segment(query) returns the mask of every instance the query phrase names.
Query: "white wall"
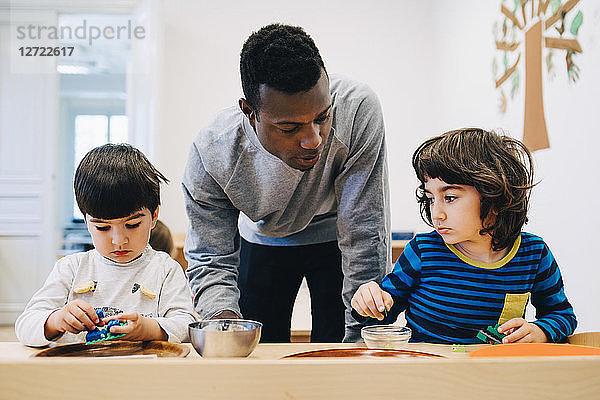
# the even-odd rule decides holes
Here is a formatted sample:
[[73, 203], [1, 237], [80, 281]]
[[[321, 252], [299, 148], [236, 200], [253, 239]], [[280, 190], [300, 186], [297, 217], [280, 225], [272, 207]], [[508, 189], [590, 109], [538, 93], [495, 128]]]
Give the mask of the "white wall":
[[[575, 84], [568, 84], [563, 51], [555, 52], [556, 76], [550, 81], [544, 72], [544, 107], [551, 149], [534, 152], [536, 176], [540, 183], [533, 191], [529, 223], [523, 229], [541, 236], [547, 241], [561, 268], [567, 294], [579, 319], [579, 331], [600, 330], [600, 263], [595, 255], [600, 215], [595, 212], [600, 192], [595, 179], [600, 141], [600, 118], [598, 97], [600, 90], [600, 1], [581, 1], [578, 7], [584, 13], [584, 22], [579, 32], [579, 40], [584, 52], [576, 58], [580, 71], [580, 80]], [[436, 1], [435, 12], [437, 31], [434, 46], [438, 55], [435, 86], [432, 96], [435, 100], [434, 130], [440, 132], [464, 126], [481, 126], [492, 129], [502, 129], [513, 137], [521, 138], [523, 129], [524, 85], [525, 70], [521, 70], [521, 89], [514, 101], [509, 101], [507, 113], [503, 115], [498, 112], [498, 93], [494, 88], [491, 66], [495, 50], [492, 32], [493, 21], [500, 20], [500, 1], [461, 0], [460, 2]]]
[[[4, 16], [0, 9], [0, 62], [0, 85], [0, 325], [13, 323], [25, 306], [34, 292], [46, 278], [54, 263], [57, 233], [55, 225], [55, 170], [57, 146], [56, 134], [58, 122], [58, 74], [14, 74], [8, 61], [17, 52], [17, 47], [10, 39], [10, 20]], [[55, 23], [56, 17], [55, 13], [24, 13], [11, 21], [21, 23]]]
[[[498, 93], [494, 88], [491, 65], [495, 50], [492, 32], [493, 22], [500, 19], [500, 1], [383, 1], [368, 3], [360, 1], [309, 1], [291, 4], [270, 0], [257, 3], [227, 2], [222, 5], [188, 0], [159, 1], [161, 10], [158, 18], [163, 42], [160, 73], [152, 78], [159, 89], [156, 101], [157, 121], [153, 160], [173, 181], [164, 191], [161, 217], [176, 232], [185, 232], [187, 224], [180, 187], [181, 177], [188, 150], [196, 131], [220, 109], [236, 103], [241, 94], [238, 66], [240, 46], [249, 34], [267, 23], [282, 22], [301, 25], [311, 34], [319, 47], [329, 72], [342, 73], [369, 83], [380, 96], [386, 120], [391, 186], [393, 230], [427, 230], [420, 219], [414, 197], [416, 183], [409, 160], [416, 146], [426, 138], [453, 128], [472, 126], [501, 129], [518, 138], [522, 136], [524, 86], [514, 101], [510, 101], [505, 116], [498, 113]], [[600, 218], [594, 211], [599, 192], [594, 177], [594, 162], [600, 139], [598, 134], [599, 118], [597, 97], [600, 92], [600, 2], [581, 1], [585, 21], [579, 33], [584, 54], [578, 57], [582, 79], [575, 85], [567, 84], [563, 54], [556, 57], [559, 70], [553, 82], [546, 82], [544, 89], [546, 119], [552, 148], [535, 153], [537, 176], [542, 181], [534, 190], [530, 222], [525, 229], [545, 237], [561, 266], [568, 294], [580, 319], [580, 330], [600, 330], [600, 280], [599, 263], [593, 255]]]

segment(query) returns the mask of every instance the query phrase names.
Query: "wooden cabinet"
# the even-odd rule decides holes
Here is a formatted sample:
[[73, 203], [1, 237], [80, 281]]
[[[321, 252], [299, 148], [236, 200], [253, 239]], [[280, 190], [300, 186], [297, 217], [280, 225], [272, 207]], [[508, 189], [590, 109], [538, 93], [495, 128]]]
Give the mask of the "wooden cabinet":
[[405, 247], [408, 243], [410, 241], [406, 240], [392, 240], [392, 263], [395, 263], [397, 259], [401, 254]]

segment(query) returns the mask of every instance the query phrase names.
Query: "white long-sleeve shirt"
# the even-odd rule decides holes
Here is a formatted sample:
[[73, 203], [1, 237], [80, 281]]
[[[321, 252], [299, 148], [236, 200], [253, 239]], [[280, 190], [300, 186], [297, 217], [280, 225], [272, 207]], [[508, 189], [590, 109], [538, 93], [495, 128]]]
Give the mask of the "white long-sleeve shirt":
[[[191, 292], [181, 266], [164, 252], [157, 252], [148, 245], [140, 257], [128, 263], [120, 264], [105, 258], [95, 250], [74, 254], [58, 260], [42, 288], [36, 292], [16, 322], [15, 329], [17, 337], [23, 344], [31, 346], [44, 346], [51, 342], [44, 337], [44, 324], [51, 313], [73, 300], [80, 299], [85, 301], [95, 308], [102, 308], [106, 317], [126, 312], [137, 312], [144, 316], [154, 318], [166, 333], [170, 342], [180, 342], [189, 341], [188, 325], [196, 320], [192, 304]], [[85, 331], [76, 335], [67, 332], [54, 340], [59, 343], [85, 342]], [[82, 293], [77, 293], [85, 290], [92, 288]]]

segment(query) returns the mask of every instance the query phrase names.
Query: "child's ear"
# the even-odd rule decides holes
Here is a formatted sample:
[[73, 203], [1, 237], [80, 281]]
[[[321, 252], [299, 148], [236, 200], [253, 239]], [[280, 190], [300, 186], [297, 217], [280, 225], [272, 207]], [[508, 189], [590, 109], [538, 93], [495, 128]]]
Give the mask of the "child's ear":
[[157, 206], [157, 207], [153, 213], [152, 216], [152, 224], [151, 229], [153, 229], [156, 225], [158, 219], [159, 211], [159, 206]]
[[88, 230], [89, 231], [90, 231], [90, 227], [87, 216], [89, 215], [85, 214], [84, 213], [83, 220], [85, 225]]
[[494, 225], [496, 221], [498, 214], [498, 213], [494, 207], [492, 207], [489, 211], [482, 225], [483, 225], [484, 228], [488, 228]]

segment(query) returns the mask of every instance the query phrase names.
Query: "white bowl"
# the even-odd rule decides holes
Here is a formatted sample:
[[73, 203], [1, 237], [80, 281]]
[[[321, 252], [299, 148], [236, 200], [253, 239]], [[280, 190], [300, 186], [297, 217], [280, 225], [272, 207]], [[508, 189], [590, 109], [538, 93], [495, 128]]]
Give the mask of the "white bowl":
[[372, 325], [370, 326], [366, 326], [361, 329], [361, 335], [365, 342], [368, 348], [391, 349], [401, 349], [405, 348], [411, 336], [411, 329], [409, 328], [397, 325]]

